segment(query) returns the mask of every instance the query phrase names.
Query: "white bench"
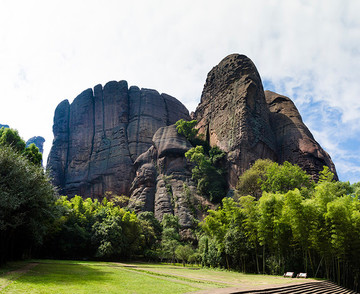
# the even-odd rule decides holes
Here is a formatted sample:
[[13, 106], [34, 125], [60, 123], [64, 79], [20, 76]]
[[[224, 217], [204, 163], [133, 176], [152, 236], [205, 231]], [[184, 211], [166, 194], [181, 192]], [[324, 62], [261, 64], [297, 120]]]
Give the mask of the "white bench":
[[298, 273], [296, 277], [297, 278], [307, 278], [307, 273]]
[[292, 278], [294, 276], [294, 272], [286, 272], [285, 274], [284, 272], [284, 277], [288, 277]]

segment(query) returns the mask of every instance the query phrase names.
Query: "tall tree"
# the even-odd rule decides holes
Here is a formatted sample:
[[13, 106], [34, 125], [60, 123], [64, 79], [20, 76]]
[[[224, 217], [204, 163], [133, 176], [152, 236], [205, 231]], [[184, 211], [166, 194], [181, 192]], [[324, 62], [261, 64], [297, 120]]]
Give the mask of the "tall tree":
[[17, 258], [25, 254], [30, 256], [33, 248], [42, 244], [44, 236], [48, 229], [53, 216], [53, 205], [55, 198], [55, 190], [51, 183], [49, 178], [44, 172], [42, 168], [31, 163], [28, 159], [21, 155], [10, 146], [0, 146], [0, 250], [0, 263], [9, 258]]

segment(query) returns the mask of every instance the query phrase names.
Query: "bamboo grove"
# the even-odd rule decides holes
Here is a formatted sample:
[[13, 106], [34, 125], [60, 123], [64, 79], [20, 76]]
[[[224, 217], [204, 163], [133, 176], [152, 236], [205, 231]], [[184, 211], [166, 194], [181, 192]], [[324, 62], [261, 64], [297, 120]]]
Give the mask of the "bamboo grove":
[[[342, 285], [358, 289], [358, 283], [360, 275], [360, 183], [354, 184], [332, 181], [333, 175], [326, 167], [321, 173], [319, 181], [315, 184], [299, 167], [286, 163], [279, 165], [266, 160], [258, 160], [250, 170], [241, 177], [238, 186], [241, 192], [244, 187], [242, 182], [252, 182], [252, 195], [239, 195], [235, 198], [224, 198], [221, 206], [216, 210], [211, 210], [206, 218], [200, 225], [204, 234], [200, 240], [200, 247], [203, 253], [203, 264], [210, 266], [220, 266], [239, 270], [245, 272], [273, 274], [282, 274], [287, 271], [302, 272], [307, 272], [309, 276], [330, 279]], [[262, 193], [259, 198], [259, 188]], [[284, 189], [287, 185], [290, 189]], [[257, 168], [262, 165], [262, 169]]]

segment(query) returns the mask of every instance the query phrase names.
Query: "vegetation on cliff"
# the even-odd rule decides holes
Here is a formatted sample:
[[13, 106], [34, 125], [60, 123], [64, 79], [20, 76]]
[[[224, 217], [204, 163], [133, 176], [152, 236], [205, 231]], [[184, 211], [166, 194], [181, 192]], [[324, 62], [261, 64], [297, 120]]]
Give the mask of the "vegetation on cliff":
[[185, 157], [191, 162], [192, 162], [196, 165], [192, 170], [192, 179], [196, 181], [198, 191], [201, 195], [205, 196], [211, 201], [215, 203], [220, 203], [224, 196], [226, 195], [227, 185], [225, 177], [225, 172], [223, 160], [227, 155], [217, 147], [212, 147], [198, 136], [198, 131], [195, 127], [197, 122], [196, 120], [188, 121], [180, 120], [176, 122], [176, 126], [178, 133], [186, 137], [194, 147], [185, 153]]

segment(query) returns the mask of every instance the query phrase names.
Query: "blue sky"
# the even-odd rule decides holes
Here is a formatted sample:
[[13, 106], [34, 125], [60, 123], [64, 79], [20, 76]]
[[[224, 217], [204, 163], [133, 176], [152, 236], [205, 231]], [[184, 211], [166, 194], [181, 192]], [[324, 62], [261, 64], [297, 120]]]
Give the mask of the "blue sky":
[[48, 1], [44, 0], [0, 0], [0, 78], [1, 92], [0, 123], [16, 128], [25, 139], [38, 135], [45, 137], [45, 157], [50, 150], [52, 139], [52, 121], [55, 108], [63, 99], [73, 100], [83, 90], [111, 80], [127, 80], [129, 84], [165, 92], [181, 100], [191, 112], [195, 109], [200, 99], [207, 73], [227, 55], [233, 53], [246, 54], [256, 65], [262, 78], [265, 88], [290, 97], [294, 101], [307, 125], [317, 140], [333, 159], [341, 180], [355, 182], [360, 181], [360, 31], [360, 1], [354, 0], [311, 1], [303, 0], [255, 0], [251, 1], [231, 0], [216, 1], [208, 0], [159, 1], [77, 0]]

